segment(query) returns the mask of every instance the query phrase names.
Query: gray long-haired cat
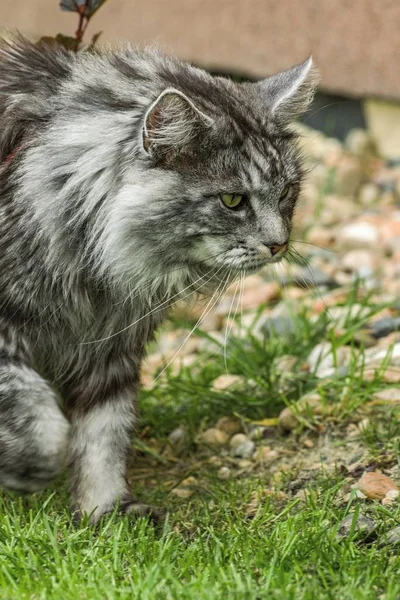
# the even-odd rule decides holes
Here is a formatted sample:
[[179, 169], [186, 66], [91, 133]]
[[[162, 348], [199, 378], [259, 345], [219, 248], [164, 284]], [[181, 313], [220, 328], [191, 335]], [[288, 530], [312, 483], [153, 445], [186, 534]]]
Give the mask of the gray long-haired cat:
[[126, 480], [126, 466], [135, 420], [135, 401], [138, 391], [140, 366], [147, 344], [171, 304], [197, 290], [220, 294], [232, 279], [280, 260], [287, 250], [291, 223], [302, 175], [299, 154], [288, 124], [308, 107], [317, 80], [311, 59], [292, 69], [255, 84], [236, 84], [153, 51], [141, 53], [134, 50], [74, 55], [60, 49], [38, 48], [19, 37], [0, 45], [0, 484], [7, 489], [29, 492], [46, 487], [68, 463], [71, 467], [73, 503], [78, 515], [90, 514], [93, 522], [117, 505], [122, 511], [142, 514], [148, 508], [133, 500]]

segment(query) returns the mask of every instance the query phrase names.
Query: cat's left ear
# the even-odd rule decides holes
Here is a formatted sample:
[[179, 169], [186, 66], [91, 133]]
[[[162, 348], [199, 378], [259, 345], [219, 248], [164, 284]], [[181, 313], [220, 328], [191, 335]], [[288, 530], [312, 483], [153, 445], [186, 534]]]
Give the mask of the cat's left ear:
[[183, 93], [173, 88], [168, 88], [161, 93], [148, 109], [145, 115], [142, 133], [143, 148], [149, 154], [164, 154], [170, 151], [179, 153], [192, 144], [204, 129], [212, 125], [212, 119], [199, 110], [191, 100]]
[[311, 102], [319, 80], [319, 76], [318, 71], [314, 65], [312, 56], [302, 63], [288, 70], [272, 76], [255, 84], [258, 90], [266, 104], [269, 114], [282, 122], [288, 122], [297, 118], [305, 112]]

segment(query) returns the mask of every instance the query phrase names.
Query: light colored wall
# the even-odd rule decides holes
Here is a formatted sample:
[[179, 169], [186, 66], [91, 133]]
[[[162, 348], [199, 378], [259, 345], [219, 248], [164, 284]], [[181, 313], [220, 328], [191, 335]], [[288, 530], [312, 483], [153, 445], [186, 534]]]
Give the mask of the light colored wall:
[[[124, 38], [141, 45], [156, 43], [181, 57], [211, 68], [235, 71], [258, 77], [283, 69], [303, 60], [312, 52], [321, 70], [323, 89], [334, 92], [341, 92], [357, 96], [370, 95], [396, 99], [400, 99], [400, 0], [109, 0], [93, 19], [89, 32], [104, 30], [103, 40], [114, 42]], [[45, 34], [50, 35], [60, 31], [67, 33], [75, 30], [76, 15], [59, 11], [57, 0], [0, 0], [0, 26], [19, 30], [32, 37]]]

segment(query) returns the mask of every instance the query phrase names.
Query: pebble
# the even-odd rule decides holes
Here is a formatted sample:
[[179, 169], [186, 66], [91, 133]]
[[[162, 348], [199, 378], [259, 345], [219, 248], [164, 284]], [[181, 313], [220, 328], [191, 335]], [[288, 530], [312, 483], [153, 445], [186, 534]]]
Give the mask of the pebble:
[[382, 350], [377, 350], [376, 348], [372, 348], [366, 351], [365, 356], [365, 363], [367, 367], [369, 363], [374, 363], [379, 364], [379, 362], [384, 360], [390, 358], [389, 362], [391, 366], [400, 366], [400, 343], [395, 343], [392, 348], [386, 347]]
[[281, 297], [281, 287], [275, 282], [265, 283], [264, 281], [259, 287], [245, 291], [242, 296], [241, 303], [243, 309], [253, 309], [258, 308], [261, 304], [275, 302]]
[[338, 236], [341, 245], [356, 248], [367, 248], [374, 247], [378, 244], [379, 238], [379, 231], [375, 226], [367, 222], [356, 222], [343, 226]]
[[324, 378], [332, 375], [336, 372], [338, 367], [344, 366], [350, 361], [351, 349], [346, 346], [340, 346], [334, 350], [331, 343], [327, 342], [322, 342], [314, 347], [307, 359], [307, 363], [309, 366], [311, 371], [319, 378]]
[[355, 273], [361, 278], [362, 275], [369, 276], [372, 274], [379, 264], [379, 256], [374, 250], [374, 252], [364, 249], [353, 249], [344, 254], [341, 260], [341, 269], [350, 273]]
[[[400, 387], [388, 387], [379, 391], [374, 394], [373, 398], [383, 403], [394, 404], [400, 403]], [[399, 376], [400, 372], [397, 372], [398, 377]]]
[[271, 450], [271, 448], [267, 446], [261, 446], [253, 453], [252, 459], [256, 462], [261, 463], [264, 465], [269, 464], [275, 461], [279, 457], [279, 453], [275, 450]]
[[293, 405], [282, 410], [279, 416], [278, 421], [281, 428], [286, 431], [291, 431], [297, 428], [301, 420], [302, 413], [306, 416], [310, 414], [310, 412], [315, 415], [320, 415], [330, 411], [330, 407], [323, 405], [321, 398], [316, 392], [302, 397], [298, 402], [293, 404]]
[[397, 490], [389, 490], [381, 501], [382, 505], [386, 505], [386, 506], [394, 504], [398, 499], [399, 495], [399, 491]]
[[233, 446], [231, 453], [233, 457], [238, 458], [248, 459], [248, 458], [252, 457], [255, 449], [255, 443], [251, 440], [247, 440], [234, 448]]
[[193, 495], [194, 491], [187, 488], [181, 488], [177, 487], [177, 488], [172, 489], [170, 493], [175, 496], [182, 499], [187, 499], [191, 497]]
[[378, 202], [380, 196], [380, 192], [379, 187], [375, 184], [370, 182], [363, 185], [359, 191], [358, 199], [360, 203], [363, 207], [370, 207], [374, 205]]
[[251, 425], [248, 429], [248, 438], [254, 441], [258, 441], [276, 436], [277, 432], [275, 426], [271, 426]]
[[180, 427], [178, 427], [171, 432], [168, 437], [169, 442], [174, 446], [178, 447], [183, 445], [185, 441], [186, 437], [186, 432], [184, 428]]
[[338, 528], [337, 534], [337, 538], [347, 538], [352, 531], [360, 535], [365, 538], [370, 537], [373, 532], [376, 530], [376, 525], [375, 521], [361, 514], [359, 514], [354, 524], [355, 514], [350, 514], [341, 521]]
[[243, 383], [243, 380], [241, 376], [230, 374], [223, 374], [218, 377], [212, 382], [212, 388], [215, 390], [225, 390], [230, 388], [234, 386], [237, 386]]
[[300, 267], [295, 270], [291, 278], [286, 281], [284, 279], [282, 284], [289, 284], [293, 283], [301, 287], [318, 287], [316, 288], [325, 287], [332, 289], [338, 287], [337, 281], [328, 273], [319, 267], [317, 266], [310, 266], [308, 267]]
[[363, 180], [363, 170], [361, 164], [356, 158], [349, 156], [345, 156], [340, 161], [335, 174], [335, 180], [334, 184], [336, 193], [341, 196], [354, 196], [358, 191]]
[[384, 317], [374, 322], [369, 325], [369, 331], [372, 336], [377, 339], [388, 336], [390, 333], [400, 331], [400, 317]]
[[231, 449], [234, 449], [247, 441], [248, 441], [248, 437], [244, 434], [243, 433], [239, 433], [234, 435], [233, 435], [230, 440], [229, 445]]
[[344, 144], [346, 149], [354, 155], [362, 158], [366, 158], [368, 156], [377, 156], [377, 148], [376, 143], [374, 139], [371, 135], [369, 131], [364, 129], [359, 128], [355, 128], [350, 130], [346, 137]]
[[197, 479], [193, 476], [188, 476], [188, 477], [182, 480], [180, 484], [180, 486], [185, 487], [189, 487], [193, 486], [197, 484]]
[[295, 356], [288, 355], [282, 357], [277, 361], [276, 366], [277, 370], [283, 372], [292, 372], [294, 367], [297, 363], [299, 359]]
[[400, 526], [396, 526], [384, 534], [380, 544], [380, 546], [392, 545], [396, 545], [400, 543]]
[[221, 417], [216, 424], [215, 427], [220, 430], [226, 433], [230, 437], [242, 431], [242, 424], [239, 418], [234, 416], [229, 417]]
[[248, 469], [253, 466], [253, 462], [250, 460], [246, 459], [242, 459], [238, 461], [237, 466], [241, 469]]
[[218, 475], [219, 479], [224, 480], [228, 480], [231, 476], [231, 470], [229, 467], [223, 466], [218, 470]]
[[400, 383], [400, 369], [388, 366], [382, 373], [379, 367], [379, 363], [375, 368], [370, 366], [366, 369], [363, 370], [363, 379], [366, 381], [371, 381], [375, 379], [377, 375], [377, 371], [379, 372], [379, 376], [382, 381], [389, 383]]
[[228, 442], [229, 436], [223, 431], [219, 429], [215, 428], [211, 428], [198, 435], [197, 440], [198, 443], [213, 447], [216, 447], [224, 445]]
[[387, 493], [393, 490], [398, 490], [397, 486], [390, 478], [378, 471], [371, 471], [363, 474], [363, 475], [356, 485], [356, 489], [360, 491], [368, 498], [381, 500], [386, 497]]
[[265, 335], [270, 336], [290, 337], [295, 331], [295, 324], [293, 318], [284, 316], [277, 316], [267, 320], [261, 328], [261, 332]]

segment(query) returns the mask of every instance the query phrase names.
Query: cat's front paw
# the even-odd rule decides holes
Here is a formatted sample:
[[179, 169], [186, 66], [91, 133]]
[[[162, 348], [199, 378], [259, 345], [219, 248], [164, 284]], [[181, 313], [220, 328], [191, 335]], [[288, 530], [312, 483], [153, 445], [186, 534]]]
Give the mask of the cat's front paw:
[[134, 516], [136, 518], [140, 518], [147, 517], [156, 524], [160, 524], [164, 520], [167, 512], [159, 507], [156, 507], [152, 505], [145, 504], [131, 500], [120, 505], [119, 510], [120, 514], [126, 514]]
[[[117, 513], [120, 515], [129, 515], [136, 519], [139, 518], [148, 518], [156, 524], [162, 523], [167, 512], [161, 508], [135, 501], [133, 499], [129, 499], [120, 502], [117, 506]], [[91, 524], [96, 524], [103, 518], [108, 516], [114, 512], [115, 506], [108, 509], [100, 510], [96, 509], [91, 513], [75, 508], [73, 510], [73, 516], [74, 520], [77, 524], [81, 523], [84, 519], [88, 518]]]

